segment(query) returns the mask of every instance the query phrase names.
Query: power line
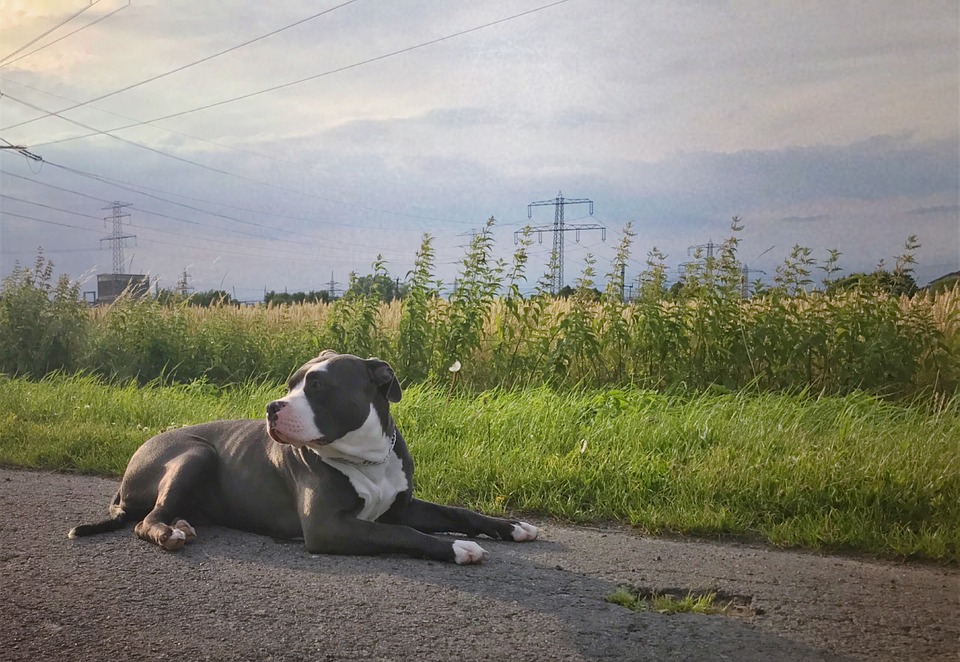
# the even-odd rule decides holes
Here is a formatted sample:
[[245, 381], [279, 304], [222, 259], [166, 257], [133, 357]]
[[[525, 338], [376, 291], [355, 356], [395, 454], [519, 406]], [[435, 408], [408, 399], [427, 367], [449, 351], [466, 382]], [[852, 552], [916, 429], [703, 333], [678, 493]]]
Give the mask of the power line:
[[[246, 232], [232, 228], [228, 228], [217, 226], [209, 226], [195, 220], [184, 219], [148, 209], [138, 208], [139, 213], [163, 218], [191, 225], [229, 232], [262, 240], [264, 234], [258, 233]], [[100, 217], [90, 215], [1, 193], [0, 197], [56, 211], [93, 219], [100, 221]], [[110, 201], [66, 188], [35, 180], [5, 171], [0, 171], [1, 175], [12, 176], [68, 193], [92, 199], [102, 203], [110, 203]], [[378, 246], [365, 245], [354, 242], [346, 242], [341, 246], [334, 246], [328, 240], [324, 244], [324, 249], [330, 251], [352, 252], [357, 248], [364, 248], [372, 250], [378, 249]], [[146, 226], [131, 223], [132, 227], [163, 234], [181, 236], [206, 241], [204, 237], [182, 233], [166, 229], [162, 230]], [[280, 239], [272, 239], [271, 241], [294, 245], [303, 248], [303, 242]], [[217, 238], [218, 245], [225, 244], [245, 247], [245, 245]], [[284, 253], [303, 256], [303, 253], [285, 251], [281, 249], [269, 249]], [[295, 234], [299, 234], [303, 237], [313, 239], [312, 235], [286, 231]], [[265, 229], [274, 230], [280, 229], [262, 225]], [[195, 247], [202, 250], [212, 250], [207, 248]], [[244, 222], [240, 219], [231, 219], [240, 222]]]
[[6, 194], [0, 193], [0, 198], [11, 200], [25, 204], [28, 204], [41, 207], [48, 209], [72, 214], [100, 221], [100, 217], [64, 209], [43, 203], [27, 200]]
[[99, 230], [53, 221], [46, 219], [41, 219], [36, 217], [14, 213], [6, 210], [0, 210], [0, 215], [9, 216], [28, 220], [51, 225], [91, 232], [99, 232]]
[[[102, 182], [130, 192], [152, 198], [165, 203], [184, 207], [203, 214], [216, 216], [242, 224], [249, 224], [274, 232], [283, 232], [314, 240], [314, 235], [297, 232], [292, 230], [265, 225], [209, 211], [143, 192], [137, 189], [104, 181]], [[168, 219], [183, 223], [220, 230], [257, 238], [263, 238], [263, 234], [243, 231], [228, 227], [208, 225], [195, 220], [190, 220], [141, 207], [137, 207], [141, 213]], [[104, 203], [110, 203], [108, 200], [13, 173], [0, 169], [0, 174], [13, 177], [64, 192], [92, 199]], [[355, 248], [363, 248], [374, 249], [378, 247], [358, 243], [354, 241], [340, 242], [343, 246], [332, 246], [332, 240], [325, 240], [324, 248], [346, 251]], [[302, 248], [304, 242], [281, 239], [273, 239], [272, 241], [292, 244]], [[92, 174], [82, 175], [81, 171], [77, 171], [72, 174], [91, 177], [98, 181], [103, 181]], [[332, 222], [328, 224], [365, 229], [359, 226], [351, 226]], [[289, 217], [309, 221], [314, 219], [296, 217]], [[51, 207], [60, 211], [70, 211]], [[32, 204], [38, 203], [23, 201]], [[256, 212], [266, 214], [268, 212]]]
[[[388, 53], [292, 81], [194, 108], [177, 112], [136, 123], [112, 129], [109, 131], [118, 131], [198, 112], [268, 93], [353, 69], [433, 45], [513, 20], [569, 2], [571, 0], [558, 0], [548, 4], [474, 27]], [[101, 133], [93, 129], [95, 133], [63, 140], [43, 143], [39, 146], [89, 137]], [[51, 111], [43, 111], [54, 116], [59, 114]], [[18, 124], [4, 129], [12, 128]]]
[[[229, 243], [240, 247], [244, 245], [220, 240], [209, 240], [171, 231], [163, 231], [141, 226], [133, 226], [146, 230], [166, 234], [185, 236], [202, 241], [217, 241], [216, 253], [251, 258], [259, 258], [269, 260], [277, 260], [277, 254], [271, 255], [251, 252], [249, 248], [241, 252], [224, 249], [220, 247], [220, 243]], [[101, 233], [98, 229], [69, 224], [12, 212], [5, 210], [0, 210], [0, 215], [13, 217], [49, 225], [90, 232]], [[297, 253], [275, 249], [266, 249], [282, 255], [284, 259], [306, 262], [314, 264], [318, 259], [317, 254], [309, 254]], [[190, 249], [202, 251], [208, 251], [215, 250], [208, 247], [193, 245], [153, 238], [148, 238], [146, 241], [162, 245], [170, 246], [182, 249]], [[83, 216], [89, 216], [78, 212], [71, 212], [67, 210], [61, 210], [67, 213], [77, 214]], [[100, 221], [100, 217], [90, 217]], [[98, 249], [81, 249], [93, 251]], [[359, 263], [365, 260], [354, 260]], [[256, 250], [264, 251], [263, 247]]]
[[[219, 52], [173, 69], [166, 72], [102, 95], [60, 110], [58, 113], [69, 111], [91, 103], [105, 99], [155, 81], [216, 58], [292, 28], [351, 4], [358, 0], [348, 0], [348, 1], [285, 26]], [[19, 123], [5, 128], [7, 129], [31, 123], [43, 118], [41, 117]]]
[[[8, 94], [1, 95], [28, 107], [55, 115], [63, 120], [132, 146], [140, 148], [202, 169], [285, 192], [321, 200], [330, 203], [367, 211], [422, 220], [457, 223], [469, 223], [466, 221], [460, 221], [417, 215], [365, 206], [325, 197], [310, 193], [274, 184], [204, 164], [157, 149], [113, 134], [109, 131], [100, 130], [71, 118], [65, 117]], [[70, 171], [75, 169], [30, 155], [54, 167]]]
[[[41, 162], [43, 161], [42, 157], [31, 152], [24, 146], [15, 144], [5, 139], [1, 138], [0, 139], [6, 145], [0, 145], [0, 154], [4, 150], [13, 150], [30, 160]], [[3, 97], [2, 93], [0, 93], [0, 97]]]
[[[202, 209], [186, 205], [138, 191], [132, 188], [117, 186], [117, 187], [171, 204], [182, 206], [201, 213], [221, 217], [227, 220], [243, 224], [247, 224], [272, 231], [279, 231], [302, 236], [306, 238], [312, 238], [312, 235], [306, 234], [265, 225], [233, 217], [206, 211]], [[70, 189], [43, 182], [5, 171], [0, 171], [6, 175], [11, 176], [65, 192], [109, 203], [110, 201]], [[180, 222], [202, 226], [202, 223], [157, 212], [141, 209], [141, 212]], [[246, 233], [232, 228], [224, 228], [216, 226], [207, 226], [216, 229], [226, 230], [259, 238], [261, 234]], [[302, 242], [287, 242], [281, 239], [274, 240], [302, 245]], [[22, 202], [26, 202], [30, 204], [41, 204], [33, 202], [12, 198]], [[47, 207], [61, 211], [68, 211], [52, 207]]]
[[[157, 125], [153, 128], [172, 134], [214, 146], [270, 160], [279, 163], [283, 163], [299, 167], [304, 164], [272, 156], [252, 150], [246, 149], [200, 137], [173, 129]], [[73, 103], [80, 104], [77, 100], [60, 94], [41, 89], [31, 85], [6, 77], [0, 77], [2, 81], [32, 90], [39, 93]], [[133, 122], [137, 122], [136, 118], [99, 107], [91, 107], [96, 111]], [[51, 145], [100, 134], [96, 133], [83, 136], [75, 136], [45, 143], [42, 145]], [[47, 116], [34, 119], [39, 120]]]
[[4, 59], [0, 64], [0, 68], [5, 67], [45, 49], [77, 33], [95, 25], [107, 19], [130, 6], [130, 0], [126, 4], [98, 18], [93, 21], [70, 32], [29, 52], [12, 59]]
[[0, 59], [0, 65], [27, 48], [49, 34], [57, 30], [68, 22], [82, 14], [101, 1], [99, 0], [92, 0], [88, 5], [41, 34], [32, 40], [28, 42], [19, 48]]
[[[195, 207], [153, 194], [144, 191], [152, 191], [202, 203], [210, 204], [246, 212], [270, 216], [310, 222], [321, 222], [327, 225], [360, 229], [388, 229], [393, 231], [410, 232], [422, 232], [419, 228], [411, 229], [382, 226], [364, 225], [353, 224], [287, 214], [280, 212], [260, 210], [196, 197], [103, 176], [56, 164], [48, 161], [49, 164], [76, 175], [93, 179], [97, 181], [164, 202], [183, 207], [211, 215], [218, 216], [232, 220], [239, 220], [233, 217]], [[363, 208], [371, 211], [375, 211], [383, 213], [410, 216], [397, 212], [372, 208]], [[461, 223], [455, 220], [426, 217], [412, 217], [427, 220], [434, 220], [455, 223]], [[297, 234], [293, 231], [265, 226], [269, 228]], [[306, 196], [315, 197], [307, 193], [300, 193]], [[340, 203], [346, 205], [350, 203]]]
[[[66, 109], [59, 111], [50, 111], [10, 95], [4, 95], [15, 101], [49, 116], [55, 116], [94, 132], [83, 137], [95, 135], [104, 135], [134, 146], [223, 175], [230, 176], [286, 192], [310, 197], [332, 203], [373, 212], [418, 219], [460, 223], [471, 223], [467, 221], [455, 221], [409, 214], [357, 205], [272, 184], [203, 164], [158, 150], [149, 146], [116, 136], [112, 132], [202, 110], [273, 91], [351, 69], [461, 36], [525, 16], [568, 2], [570, 0], [559, 0], [555, 2], [422, 43], [326, 72], [212, 104], [162, 117], [104, 131], [61, 115]], [[130, 89], [176, 71], [176, 70], [125, 88]], [[350, 1], [322, 13], [327, 13], [357, 0]], [[83, 103], [90, 103], [111, 95], [105, 95]], [[54, 167], [68, 168], [45, 160]], [[179, 70], [200, 62], [198, 61], [177, 69]], [[246, 44], [242, 44], [221, 53], [239, 48]], [[40, 145], [49, 145], [60, 141], [52, 141]], [[291, 26], [269, 33], [274, 34]], [[7, 128], [23, 125], [28, 122], [24, 122]], [[218, 53], [205, 59], [211, 59], [219, 55]], [[269, 35], [260, 37], [248, 43], [264, 38]], [[301, 20], [301, 23], [314, 17]], [[125, 90], [118, 90], [112, 95]]]

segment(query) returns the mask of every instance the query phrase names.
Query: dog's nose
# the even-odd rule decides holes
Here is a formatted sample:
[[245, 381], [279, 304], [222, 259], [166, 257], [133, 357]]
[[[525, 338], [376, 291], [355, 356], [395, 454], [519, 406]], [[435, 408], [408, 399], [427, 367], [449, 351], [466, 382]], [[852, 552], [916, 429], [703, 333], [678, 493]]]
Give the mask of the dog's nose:
[[276, 421], [279, 411], [288, 403], [281, 401], [273, 401], [267, 405], [267, 416], [269, 421], [274, 422]]

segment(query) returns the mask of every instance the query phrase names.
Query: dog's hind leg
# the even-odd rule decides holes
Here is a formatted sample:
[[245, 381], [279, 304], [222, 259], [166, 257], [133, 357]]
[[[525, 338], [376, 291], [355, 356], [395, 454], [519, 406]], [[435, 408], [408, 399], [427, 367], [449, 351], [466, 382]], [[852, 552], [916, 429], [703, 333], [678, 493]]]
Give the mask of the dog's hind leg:
[[163, 465], [164, 472], [157, 486], [157, 496], [153, 508], [135, 528], [135, 533], [139, 538], [152, 542], [169, 551], [179, 550], [197, 535], [195, 530], [182, 516], [203, 502], [204, 488], [215, 475], [217, 464], [216, 452], [210, 447], [198, 445], [174, 457]]

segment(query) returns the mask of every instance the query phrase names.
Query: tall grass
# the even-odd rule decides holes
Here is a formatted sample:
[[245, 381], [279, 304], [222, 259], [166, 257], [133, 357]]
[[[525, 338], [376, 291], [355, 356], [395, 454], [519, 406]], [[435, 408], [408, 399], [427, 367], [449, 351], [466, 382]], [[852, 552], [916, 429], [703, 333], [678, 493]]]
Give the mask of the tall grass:
[[[779, 544], [958, 560], [960, 544], [960, 397], [943, 401], [934, 409], [903, 405], [861, 393], [841, 397], [742, 392], [731, 394], [663, 394], [648, 390], [558, 391], [552, 389], [492, 390], [470, 397], [449, 396], [445, 388], [420, 385], [406, 389], [394, 412], [417, 464], [417, 490], [425, 498], [495, 513], [527, 511], [574, 521], [617, 520], [651, 531], [758, 537]], [[137, 445], [160, 430], [219, 418], [262, 417], [265, 403], [280, 394], [283, 387], [260, 382], [220, 388], [204, 381], [187, 384], [109, 385], [96, 377], [55, 375], [41, 381], [0, 377], [0, 463], [118, 475]]]
[[[444, 299], [434, 274], [435, 258], [431, 236], [424, 236], [404, 299], [386, 304], [376, 292], [353, 293], [336, 302], [265, 307], [163, 305], [152, 299], [121, 298], [112, 306], [85, 311], [68, 281], [51, 284], [49, 263], [40, 258], [33, 270], [19, 270], [5, 280], [0, 309], [0, 372], [40, 376], [50, 370], [79, 370], [116, 379], [190, 381], [201, 378], [220, 384], [256, 379], [283, 380], [294, 366], [326, 347], [391, 360], [406, 382], [446, 383], [448, 366], [460, 360], [457, 388], [473, 390], [549, 385], [563, 388], [636, 386], [650, 389], [734, 390], [746, 387], [774, 391], [844, 394], [862, 390], [895, 398], [922, 395], [952, 396], [960, 381], [960, 291], [894, 297], [868, 282], [851, 289], [836, 289], [837, 251], [818, 265], [808, 249], [796, 246], [777, 271], [774, 287], [746, 286], [737, 253], [742, 224], [734, 218], [731, 235], [716, 254], [691, 260], [679, 283], [667, 289], [665, 257], [654, 248], [637, 280], [638, 298], [625, 303], [623, 275], [630, 260], [631, 231], [628, 225], [602, 283], [597, 281], [598, 266], [590, 256], [570, 298], [557, 299], [548, 292], [556, 259], [527, 296], [529, 232], [521, 240], [511, 262], [494, 259], [493, 218], [465, 252], [452, 293]], [[908, 280], [915, 242], [909, 240], [891, 279]], [[384, 261], [374, 264], [376, 275], [387, 274]], [[814, 269], [825, 273], [820, 285], [813, 282]]]

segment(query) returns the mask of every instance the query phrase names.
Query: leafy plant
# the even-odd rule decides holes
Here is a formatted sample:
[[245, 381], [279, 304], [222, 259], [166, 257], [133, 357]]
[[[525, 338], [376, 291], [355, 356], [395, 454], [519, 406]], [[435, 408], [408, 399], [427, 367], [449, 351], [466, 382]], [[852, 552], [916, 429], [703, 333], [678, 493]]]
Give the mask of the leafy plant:
[[334, 349], [364, 357], [371, 356], [384, 356], [383, 351], [386, 347], [379, 333], [379, 319], [382, 305], [386, 300], [386, 294], [383, 290], [384, 282], [389, 280], [386, 263], [382, 256], [378, 255], [373, 264], [374, 273], [366, 281], [370, 287], [359, 287], [360, 278], [353, 272], [350, 276], [350, 285], [346, 294], [332, 305], [330, 331]]
[[58, 370], [72, 371], [80, 368], [87, 339], [88, 318], [85, 304], [80, 300], [79, 284], [62, 275], [53, 283], [54, 265], [39, 251], [33, 268], [16, 266], [10, 276], [4, 277], [0, 308], [0, 371], [37, 377]]
[[494, 242], [492, 234], [495, 219], [490, 217], [481, 232], [474, 236], [469, 249], [461, 262], [460, 272], [445, 309], [434, 359], [432, 374], [442, 379], [449, 364], [459, 360], [464, 367], [464, 378], [469, 379], [476, 370], [472, 359], [481, 346], [485, 324], [500, 287], [505, 265], [502, 260], [493, 260], [492, 253]]
[[416, 256], [414, 268], [408, 275], [409, 283], [407, 295], [404, 299], [399, 329], [398, 352], [398, 367], [404, 380], [421, 381], [428, 376], [435, 338], [429, 317], [431, 301], [439, 299], [439, 293], [433, 280], [434, 259], [433, 238], [428, 234], [424, 234]]

